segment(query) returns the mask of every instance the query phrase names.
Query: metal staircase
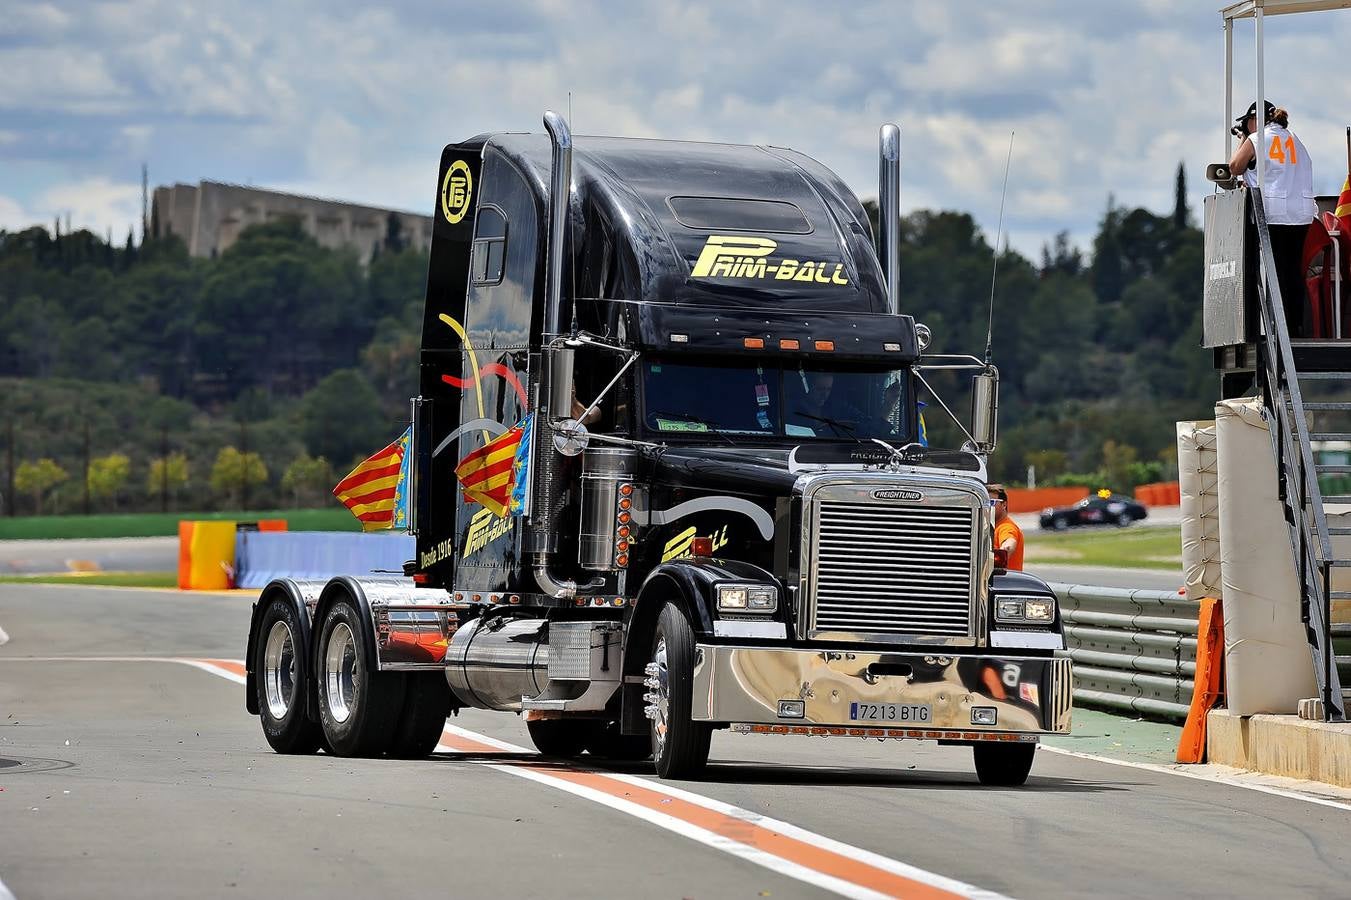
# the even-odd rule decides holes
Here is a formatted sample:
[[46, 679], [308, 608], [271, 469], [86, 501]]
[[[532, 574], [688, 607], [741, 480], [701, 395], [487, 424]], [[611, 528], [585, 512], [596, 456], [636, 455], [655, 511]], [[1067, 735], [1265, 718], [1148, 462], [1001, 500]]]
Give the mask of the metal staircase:
[[[1346, 505], [1351, 512], [1351, 494], [1322, 494], [1318, 475], [1351, 474], [1351, 465], [1320, 465], [1315, 462], [1313, 441], [1351, 441], [1351, 341], [1291, 340], [1276, 276], [1272, 247], [1260, 195], [1252, 191], [1250, 207], [1255, 218], [1261, 264], [1257, 287], [1262, 333], [1257, 342], [1256, 380], [1271, 418], [1271, 432], [1276, 455], [1280, 494], [1300, 584], [1301, 614], [1313, 659], [1320, 697], [1301, 704], [1301, 717], [1345, 722], [1349, 694], [1342, 689], [1344, 675], [1351, 681], [1351, 589], [1334, 589], [1334, 580], [1351, 588], [1351, 573], [1337, 577], [1336, 569], [1351, 569], [1351, 555], [1339, 557], [1334, 553], [1333, 536], [1351, 536], [1351, 515], [1346, 526], [1328, 524], [1327, 506]], [[1338, 399], [1321, 399], [1344, 386], [1346, 395]], [[1320, 399], [1305, 400], [1306, 389], [1314, 392]], [[1334, 429], [1328, 421], [1343, 423]]]

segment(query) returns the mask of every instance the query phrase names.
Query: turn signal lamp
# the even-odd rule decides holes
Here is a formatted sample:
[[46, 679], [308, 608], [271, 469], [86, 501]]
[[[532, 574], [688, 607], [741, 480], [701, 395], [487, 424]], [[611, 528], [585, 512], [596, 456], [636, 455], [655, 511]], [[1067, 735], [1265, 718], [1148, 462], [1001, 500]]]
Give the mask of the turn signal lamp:
[[694, 537], [691, 542], [690, 549], [691, 555], [695, 557], [711, 557], [713, 552], [712, 537]]
[[830, 352], [835, 350], [834, 342], [829, 340], [818, 340], [814, 342], [814, 350]]
[[1007, 550], [1003, 549], [994, 549], [994, 567], [998, 570], [1008, 570], [1009, 554]]

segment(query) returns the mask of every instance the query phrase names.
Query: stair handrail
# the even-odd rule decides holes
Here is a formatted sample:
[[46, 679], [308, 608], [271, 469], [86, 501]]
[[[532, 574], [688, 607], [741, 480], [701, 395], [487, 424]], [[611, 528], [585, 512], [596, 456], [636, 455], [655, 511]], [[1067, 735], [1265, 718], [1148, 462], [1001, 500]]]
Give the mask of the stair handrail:
[[[1259, 346], [1261, 384], [1273, 421], [1272, 436], [1281, 478], [1281, 498], [1287, 512], [1291, 543], [1297, 558], [1301, 590], [1301, 616], [1305, 624], [1326, 721], [1345, 721], [1345, 711], [1330, 633], [1331, 543], [1312, 453], [1311, 439], [1276, 271], [1275, 261], [1260, 191], [1248, 191], [1262, 259], [1257, 294], [1265, 339]], [[1293, 423], [1287, 421], [1286, 401], [1288, 397]], [[1306, 504], [1313, 516], [1306, 515]], [[1297, 446], [1291, 446], [1292, 436]]]

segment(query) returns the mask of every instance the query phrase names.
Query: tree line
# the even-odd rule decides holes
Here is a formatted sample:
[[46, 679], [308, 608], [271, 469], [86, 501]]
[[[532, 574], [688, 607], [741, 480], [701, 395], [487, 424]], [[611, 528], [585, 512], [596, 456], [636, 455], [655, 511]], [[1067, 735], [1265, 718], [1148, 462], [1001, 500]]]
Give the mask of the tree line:
[[[172, 235], [117, 245], [90, 232], [41, 227], [0, 233], [0, 415], [9, 427], [6, 511], [78, 511], [86, 502], [103, 509], [206, 508], [326, 502], [317, 486], [392, 439], [406, 424], [407, 398], [415, 392], [427, 254], [404, 246], [394, 229], [364, 269], [353, 253], [321, 247], [292, 219], [247, 228], [236, 244], [214, 259], [192, 258]], [[1042, 483], [1056, 479], [1108, 485], [1119, 490], [1171, 475], [1174, 420], [1208, 416], [1216, 391], [1208, 353], [1200, 349], [1202, 238], [1187, 207], [1184, 171], [1179, 167], [1175, 208], [1166, 214], [1119, 207], [1109, 197], [1089, 254], [1074, 246], [1064, 232], [1047, 241], [1038, 261], [1000, 249], [992, 352], [1001, 372], [1001, 445], [992, 462], [993, 476], [1018, 484], [1031, 464]], [[985, 344], [993, 249], [969, 213], [917, 210], [901, 223], [902, 308], [933, 329], [936, 351], [980, 354]], [[942, 438], [946, 426], [929, 414], [931, 428]]]

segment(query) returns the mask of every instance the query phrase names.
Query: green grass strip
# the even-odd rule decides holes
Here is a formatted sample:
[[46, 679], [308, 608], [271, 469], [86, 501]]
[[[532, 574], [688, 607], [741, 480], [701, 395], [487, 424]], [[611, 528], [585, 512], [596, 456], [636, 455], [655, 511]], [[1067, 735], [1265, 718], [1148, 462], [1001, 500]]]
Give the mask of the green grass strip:
[[190, 512], [78, 515], [0, 518], [0, 540], [105, 538], [177, 536], [179, 520], [215, 520], [256, 521], [262, 519], [286, 519], [291, 531], [360, 531], [360, 524], [344, 507], [313, 509], [229, 511], [219, 512]]

